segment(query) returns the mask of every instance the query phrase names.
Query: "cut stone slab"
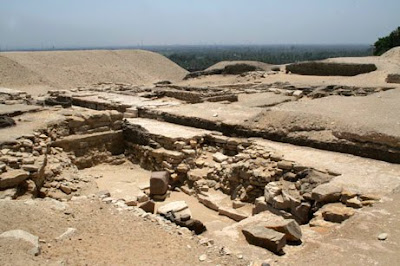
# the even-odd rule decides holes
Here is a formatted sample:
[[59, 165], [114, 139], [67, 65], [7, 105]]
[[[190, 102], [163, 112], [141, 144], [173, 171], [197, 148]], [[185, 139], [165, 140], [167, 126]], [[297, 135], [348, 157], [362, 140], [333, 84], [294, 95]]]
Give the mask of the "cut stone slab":
[[171, 202], [158, 208], [157, 213], [163, 216], [167, 216], [171, 214], [173, 215], [175, 219], [182, 220], [189, 220], [192, 215], [191, 212], [188, 207], [187, 203], [184, 201], [174, 201], [176, 202]]
[[0, 234], [0, 238], [12, 238], [25, 241], [31, 244], [32, 244], [33, 248], [30, 251], [31, 254], [37, 256], [40, 252], [39, 237], [31, 234], [30, 233], [23, 230], [14, 230], [3, 232], [5, 233]]
[[218, 152], [214, 154], [213, 155], [213, 160], [219, 163], [221, 163], [227, 160], [228, 158], [229, 157], [219, 152]]
[[275, 253], [281, 252], [283, 248], [286, 244], [286, 239], [285, 234], [266, 228], [262, 226], [249, 226], [242, 229], [243, 234], [245, 235], [246, 239], [250, 244], [265, 248]]
[[247, 214], [232, 208], [224, 207], [220, 207], [218, 210], [219, 215], [226, 216], [238, 222], [247, 218], [248, 218], [249, 215]]
[[29, 177], [29, 173], [25, 171], [21, 170], [13, 170], [9, 171], [0, 175], [0, 189], [3, 189], [15, 187], [23, 181], [27, 179]]
[[150, 179], [150, 194], [153, 195], [163, 195], [168, 191], [169, 177], [169, 173], [165, 171], [162, 171], [158, 172], [152, 172]]
[[312, 199], [318, 202], [325, 203], [337, 202], [340, 200], [342, 189], [343, 188], [335, 184], [327, 183], [325, 184], [320, 185], [312, 190], [312, 196], [311, 194]]
[[187, 209], [188, 207], [187, 203], [184, 201], [174, 201], [176, 202], [171, 202], [158, 208], [157, 213], [166, 215], [169, 212], [178, 212]]
[[206, 206], [207, 207], [213, 210], [218, 211], [220, 207], [220, 203], [224, 198], [225, 200], [226, 196], [218, 194], [210, 194], [206, 196], [206, 195], [199, 194], [198, 197], [199, 202]]

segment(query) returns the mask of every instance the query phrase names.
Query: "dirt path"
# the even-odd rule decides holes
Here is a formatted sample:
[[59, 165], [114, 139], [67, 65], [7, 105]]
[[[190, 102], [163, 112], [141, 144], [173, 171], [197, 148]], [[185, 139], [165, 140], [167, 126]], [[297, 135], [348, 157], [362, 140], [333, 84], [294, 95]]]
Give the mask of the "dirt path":
[[[40, 255], [35, 257], [26, 253], [26, 245], [18, 241], [0, 239], [0, 260], [2, 265], [201, 265], [246, 265], [249, 263], [244, 259], [240, 259], [233, 255], [229, 256], [221, 256], [218, 249], [214, 247], [210, 248], [202, 246], [198, 243], [198, 238], [184, 231], [180, 232], [174, 227], [169, 228], [159, 225], [155, 222], [136, 216], [133, 211], [124, 210], [120, 211], [110, 204], [100, 203], [98, 199], [85, 199], [64, 204], [59, 202], [38, 200], [25, 202], [21, 201], [0, 201], [0, 232], [16, 229], [22, 229], [40, 237], [42, 251]], [[55, 240], [58, 236], [65, 232], [69, 228], [77, 228], [76, 232], [63, 240]], [[199, 261], [199, 256], [206, 254], [207, 258], [204, 262]]]

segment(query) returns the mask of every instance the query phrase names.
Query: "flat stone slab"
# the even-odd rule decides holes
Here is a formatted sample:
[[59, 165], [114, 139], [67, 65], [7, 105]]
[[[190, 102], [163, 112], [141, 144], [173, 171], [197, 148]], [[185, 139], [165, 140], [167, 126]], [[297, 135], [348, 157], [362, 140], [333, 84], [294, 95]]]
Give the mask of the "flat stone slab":
[[340, 174], [332, 179], [328, 184], [349, 189], [353, 189], [362, 194], [368, 193], [377, 194], [385, 194], [390, 193], [400, 186], [400, 165], [371, 159], [364, 158], [352, 155], [300, 146], [261, 139], [253, 139], [257, 144], [263, 146], [272, 151], [276, 151], [284, 155], [285, 160], [294, 161], [299, 164], [314, 168]]
[[28, 112], [33, 112], [42, 109], [42, 107], [34, 105], [14, 104], [12, 105], [0, 104], [0, 115], [13, 116], [21, 114]]
[[279, 253], [286, 244], [286, 239], [284, 234], [261, 226], [248, 226], [242, 230], [242, 231], [246, 238], [249, 243], [258, 246], [265, 248], [275, 253]]
[[250, 119], [254, 117], [261, 112], [264, 108], [251, 107], [235, 104], [230, 104], [207, 102], [203, 103], [193, 104], [186, 104], [178, 106], [170, 107], [161, 107], [156, 110], [160, 110], [159, 111], [180, 116], [185, 117], [195, 117], [215, 122], [223, 122], [227, 124], [241, 124]]
[[175, 140], [182, 139], [186, 140], [188, 139], [192, 139], [196, 137], [201, 137], [212, 132], [209, 131], [180, 125], [178, 125], [166, 122], [159, 121], [151, 119], [139, 118], [130, 118], [126, 120], [129, 124], [136, 125], [143, 127], [150, 134], [154, 136], [160, 136], [172, 139], [177, 139]]

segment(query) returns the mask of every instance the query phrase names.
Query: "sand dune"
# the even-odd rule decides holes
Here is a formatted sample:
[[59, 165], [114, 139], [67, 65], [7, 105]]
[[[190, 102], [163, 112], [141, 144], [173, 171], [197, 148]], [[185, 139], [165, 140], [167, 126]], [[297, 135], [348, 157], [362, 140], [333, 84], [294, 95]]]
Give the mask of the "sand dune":
[[49, 89], [68, 89], [80, 86], [88, 85], [99, 82], [122, 82], [140, 85], [151, 83], [162, 80], [166, 80], [177, 81], [182, 79], [188, 72], [160, 54], [147, 51], [137, 50], [91, 50], [89, 51], [67, 51], [33, 52], [14, 52], [0, 53], [0, 86], [20, 89], [28, 91], [33, 94], [42, 93]]

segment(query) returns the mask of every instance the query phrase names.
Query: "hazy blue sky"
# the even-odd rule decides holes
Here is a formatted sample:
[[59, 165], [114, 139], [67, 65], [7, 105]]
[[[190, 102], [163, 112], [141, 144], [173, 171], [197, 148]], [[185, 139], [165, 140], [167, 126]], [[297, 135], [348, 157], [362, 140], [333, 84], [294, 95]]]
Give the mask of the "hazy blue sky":
[[400, 0], [229, 0], [89, 0], [0, 0], [0, 49], [31, 47], [41, 48], [58, 47], [132, 45], [197, 44], [350, 44], [371, 43], [400, 26]]

